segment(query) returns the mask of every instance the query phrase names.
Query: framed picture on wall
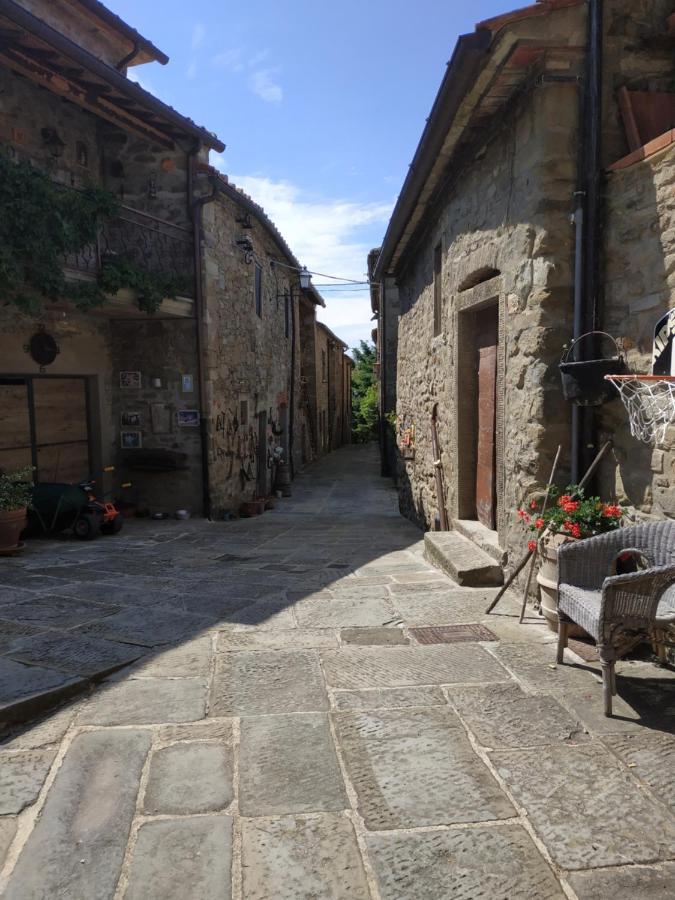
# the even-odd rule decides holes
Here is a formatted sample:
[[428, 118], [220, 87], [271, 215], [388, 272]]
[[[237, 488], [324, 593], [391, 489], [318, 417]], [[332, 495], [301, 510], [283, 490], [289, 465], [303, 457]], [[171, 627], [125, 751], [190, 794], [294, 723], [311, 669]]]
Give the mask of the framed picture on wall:
[[120, 388], [125, 389], [141, 389], [141, 372], [137, 371], [120, 371]]
[[194, 390], [194, 380], [192, 374], [182, 374], [182, 393], [192, 393]]
[[121, 413], [121, 424], [122, 428], [140, 428], [142, 424], [142, 414], [139, 412], [133, 411], [125, 411]]
[[123, 430], [121, 432], [120, 443], [121, 449], [126, 450], [142, 448], [142, 433], [139, 431], [131, 431]]
[[180, 427], [199, 427], [200, 423], [200, 414], [199, 410], [179, 410], [177, 413], [177, 422]]

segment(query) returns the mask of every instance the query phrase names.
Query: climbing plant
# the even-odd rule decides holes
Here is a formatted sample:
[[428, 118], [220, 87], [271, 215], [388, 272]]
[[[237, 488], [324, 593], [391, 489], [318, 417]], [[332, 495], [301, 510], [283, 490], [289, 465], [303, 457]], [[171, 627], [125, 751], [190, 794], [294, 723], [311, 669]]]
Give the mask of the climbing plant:
[[106, 261], [95, 281], [69, 281], [64, 274], [64, 257], [79, 252], [96, 242], [99, 230], [105, 221], [115, 216], [119, 208], [114, 196], [103, 188], [92, 186], [76, 191], [67, 189], [53, 182], [48, 175], [26, 162], [12, 160], [6, 152], [0, 153], [0, 298], [15, 304], [27, 312], [38, 312], [44, 300], [68, 299], [79, 309], [84, 310], [103, 305], [107, 296], [127, 287], [135, 291], [139, 307], [146, 312], [155, 312], [164, 297], [173, 297], [185, 286], [176, 279], [146, 271], [131, 261], [116, 257]]
[[378, 397], [378, 390], [373, 368], [377, 357], [377, 351], [374, 345], [362, 340], [359, 347], [352, 348], [355, 365], [352, 376], [352, 405], [353, 415], [352, 430], [354, 438], [357, 442], [365, 442], [377, 439], [379, 418]]

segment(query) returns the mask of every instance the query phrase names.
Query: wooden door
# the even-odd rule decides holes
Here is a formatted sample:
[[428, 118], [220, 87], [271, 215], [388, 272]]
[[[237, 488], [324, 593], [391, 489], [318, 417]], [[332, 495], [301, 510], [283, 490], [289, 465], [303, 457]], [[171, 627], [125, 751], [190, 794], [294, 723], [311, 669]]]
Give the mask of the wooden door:
[[31, 435], [29, 397], [29, 386], [26, 380], [2, 378], [0, 382], [0, 470], [9, 472], [31, 466], [33, 462]]
[[77, 482], [87, 479], [90, 475], [87, 390], [86, 380], [82, 378], [34, 378], [33, 383], [33, 403], [35, 426], [35, 448], [38, 480], [42, 482]]
[[476, 512], [478, 520], [489, 529], [495, 529], [496, 487], [496, 392], [497, 370], [497, 342], [498, 328], [497, 311], [491, 309], [477, 313], [477, 350], [478, 362], [477, 419], [476, 494]]

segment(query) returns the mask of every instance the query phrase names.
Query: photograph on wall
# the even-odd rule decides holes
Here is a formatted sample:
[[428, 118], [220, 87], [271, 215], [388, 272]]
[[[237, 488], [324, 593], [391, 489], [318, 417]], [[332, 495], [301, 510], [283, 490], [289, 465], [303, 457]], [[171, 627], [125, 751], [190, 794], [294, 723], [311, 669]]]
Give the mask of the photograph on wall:
[[134, 449], [140, 449], [142, 446], [142, 433], [139, 431], [129, 431], [123, 430], [121, 432], [120, 447], [125, 450]]
[[194, 382], [193, 375], [189, 374], [183, 374], [182, 377], [182, 393], [192, 393], [194, 390]]
[[140, 428], [142, 424], [142, 416], [140, 412], [134, 411], [125, 411], [121, 413], [121, 424], [122, 428]]
[[120, 371], [120, 388], [127, 389], [141, 389], [141, 372], [137, 371]]
[[177, 417], [178, 425], [182, 427], [199, 427], [200, 421], [200, 415], [199, 410], [179, 410], [177, 413]]

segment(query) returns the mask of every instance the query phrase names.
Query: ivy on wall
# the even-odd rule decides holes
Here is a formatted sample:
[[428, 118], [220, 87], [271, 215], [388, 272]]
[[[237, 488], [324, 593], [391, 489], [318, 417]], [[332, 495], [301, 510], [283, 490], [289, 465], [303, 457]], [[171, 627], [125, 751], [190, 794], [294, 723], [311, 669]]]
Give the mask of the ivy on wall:
[[83, 190], [68, 190], [54, 183], [47, 174], [22, 161], [14, 162], [5, 151], [0, 153], [0, 297], [31, 313], [38, 312], [45, 300], [67, 299], [82, 311], [102, 305], [110, 295], [126, 287], [135, 292], [139, 308], [149, 313], [156, 311], [165, 297], [175, 297], [185, 286], [173, 278], [146, 271], [130, 260], [117, 257], [106, 259], [95, 281], [68, 281], [64, 274], [64, 256], [77, 253], [96, 242], [98, 233], [105, 221], [117, 215], [119, 208], [113, 194], [99, 187], [88, 187]]

